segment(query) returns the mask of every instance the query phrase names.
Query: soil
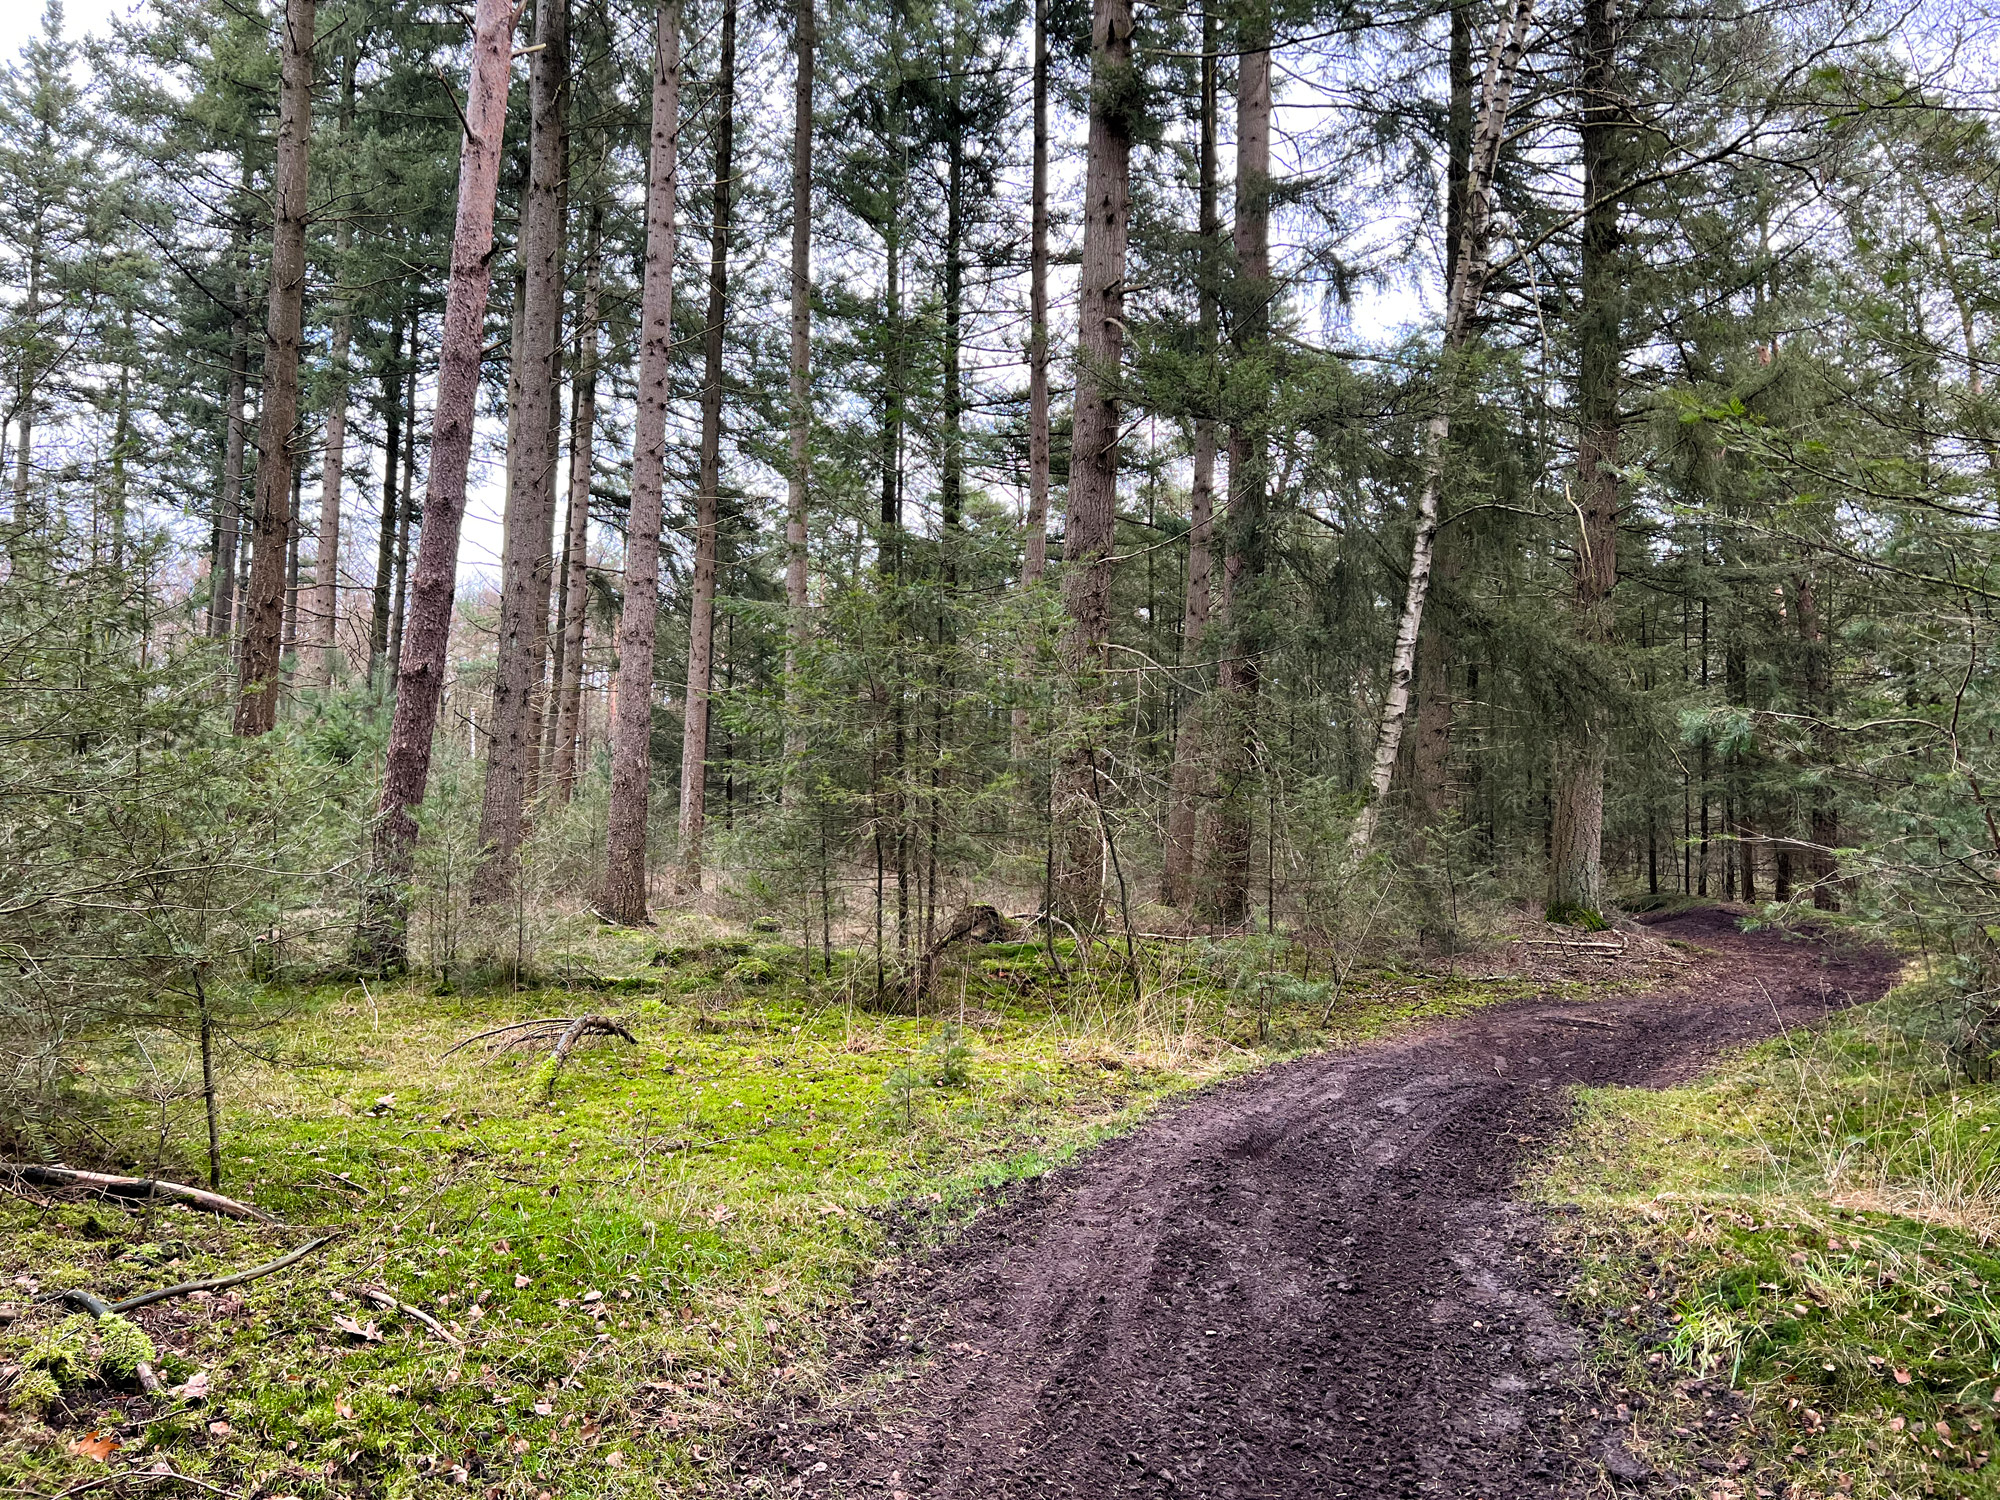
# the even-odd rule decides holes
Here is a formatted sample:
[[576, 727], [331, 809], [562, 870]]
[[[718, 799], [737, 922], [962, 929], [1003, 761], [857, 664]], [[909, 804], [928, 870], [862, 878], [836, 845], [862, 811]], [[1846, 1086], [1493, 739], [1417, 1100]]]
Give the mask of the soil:
[[1673, 983], [1587, 1003], [1515, 1002], [1387, 1043], [1296, 1059], [1194, 1097], [1062, 1172], [1029, 1184], [867, 1296], [844, 1391], [821, 1408], [775, 1416], [746, 1454], [748, 1492], [922, 1500], [1134, 1496], [1277, 1500], [1396, 1496], [1548, 1497], [1645, 1484], [1646, 1471], [1592, 1407], [1582, 1334], [1563, 1318], [1564, 1267], [1543, 1249], [1541, 1215], [1510, 1192], [1523, 1163], [1572, 1116], [1571, 1085], [1672, 1085], [1698, 1073], [1716, 1053], [1878, 997], [1895, 979], [1891, 955], [1802, 934], [1741, 934], [1731, 913], [1708, 908], [1655, 921], [1650, 931], [1705, 950]]

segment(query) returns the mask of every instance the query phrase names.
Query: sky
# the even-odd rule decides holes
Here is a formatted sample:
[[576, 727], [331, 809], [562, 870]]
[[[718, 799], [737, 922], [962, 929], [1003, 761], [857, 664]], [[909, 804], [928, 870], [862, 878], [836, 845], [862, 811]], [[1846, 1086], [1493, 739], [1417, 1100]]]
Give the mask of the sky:
[[[44, 8], [43, 0], [0, 0], [0, 56], [10, 60], [17, 56], [23, 44], [40, 32]], [[64, 33], [73, 39], [91, 32], [103, 30], [106, 19], [115, 14], [123, 15], [131, 8], [133, 0], [64, 0]]]

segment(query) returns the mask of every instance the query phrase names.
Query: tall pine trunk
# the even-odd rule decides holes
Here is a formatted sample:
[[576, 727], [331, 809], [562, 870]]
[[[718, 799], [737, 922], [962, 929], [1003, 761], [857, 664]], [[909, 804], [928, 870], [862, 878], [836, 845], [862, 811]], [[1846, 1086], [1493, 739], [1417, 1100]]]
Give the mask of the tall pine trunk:
[[[339, 566], [352, 337], [352, 309], [339, 284], [346, 275], [353, 234], [353, 217], [344, 214], [335, 229], [330, 367], [332, 376], [323, 447], [320, 508], [313, 565], [313, 587], [306, 605], [299, 679], [302, 687], [331, 685], [338, 671], [336, 639], [339, 604]], [[351, 37], [343, 55], [339, 137], [345, 147], [353, 127], [359, 54], [357, 43]]]
[[241, 237], [237, 245], [238, 273], [234, 283], [230, 346], [230, 372], [227, 385], [222, 482], [216, 505], [216, 543], [212, 562], [208, 633], [214, 639], [226, 639], [233, 629], [244, 460], [248, 441], [244, 409], [248, 394], [249, 340], [248, 296], [241, 261], [245, 251]]
[[[786, 536], [786, 598], [790, 618], [786, 670], [788, 695], [801, 669], [808, 624], [808, 554], [812, 408], [810, 383], [811, 267], [815, 53], [817, 34], [813, 0], [797, 0], [794, 23], [795, 74], [792, 179], [792, 226], [790, 271], [789, 460]], [[796, 731], [792, 731], [792, 756], [798, 754]]]
[[[1034, 0], [1032, 104], [1033, 118], [1030, 219], [1031, 223], [1028, 448], [1028, 499], [1024, 527], [1023, 589], [1031, 591], [1040, 583], [1046, 568], [1051, 456], [1048, 371], [1049, 157], [1047, 0]], [[1030, 714], [1026, 704], [1018, 704], [1011, 714], [1012, 758], [1024, 762], [1030, 754]]]
[[717, 590], [724, 337], [728, 289], [728, 235], [733, 196], [733, 154], [737, 0], [723, 0], [719, 69], [707, 314], [686, 690], [679, 830], [680, 850], [675, 886], [680, 895], [698, 896], [702, 889], [706, 775], [714, 668], [714, 604]]
[[527, 791], [539, 745], [530, 702], [540, 679], [541, 651], [545, 644], [556, 458], [552, 398], [559, 379], [562, 314], [569, 0], [537, 0], [535, 48], [530, 61], [531, 114], [528, 188], [523, 202], [520, 253], [524, 278], [516, 346], [520, 366], [513, 386], [517, 401], [511, 424], [499, 632], [479, 839], [484, 854], [471, 889], [475, 904], [511, 899], [517, 885]]
[[1467, 174], [1464, 225], [1448, 291], [1443, 339], [1444, 355], [1438, 406], [1424, 428], [1424, 475], [1416, 511], [1410, 563], [1364, 805], [1350, 838], [1350, 854], [1359, 858], [1371, 850], [1381, 809], [1393, 779], [1407, 717], [1419, 637], [1429, 590], [1456, 371], [1455, 358], [1472, 336], [1486, 281], [1493, 181], [1506, 132], [1513, 92], [1534, 0], [1510, 0], [1497, 20], [1486, 63]]
[[578, 767], [579, 718], [588, 609], [587, 582], [590, 494], [595, 455], [596, 393], [601, 321], [603, 204], [600, 198], [592, 203], [586, 232], [584, 285], [579, 313], [577, 366], [573, 378], [570, 469], [560, 606], [560, 629], [555, 676], [557, 701], [551, 758], [555, 800], [566, 805], [572, 798]]
[[[1619, 223], [1623, 118], [1617, 66], [1618, 0], [1584, 0], [1580, 92], [1584, 208], [1578, 324], [1578, 523], [1572, 616], [1573, 633], [1586, 650], [1601, 649], [1612, 641], [1619, 493], [1618, 475], [1624, 295]], [[1602, 701], [1585, 701], [1557, 734], [1553, 750], [1551, 843], [1546, 902], [1551, 917], [1595, 919], [1605, 902], [1602, 840], [1609, 715]]]
[[1079, 291], [1079, 350], [1062, 586], [1067, 621], [1059, 652], [1071, 722], [1064, 727], [1054, 798], [1054, 872], [1051, 897], [1057, 914], [1080, 929], [1099, 925], [1104, 893], [1102, 780], [1096, 758], [1110, 620], [1110, 597], [1120, 434], [1117, 390], [1123, 349], [1124, 291], [1130, 203], [1130, 151], [1139, 91], [1132, 73], [1132, 0], [1095, 0], [1092, 21], [1093, 64]]
[[407, 612], [411, 530], [422, 520], [414, 500], [416, 458], [418, 350], [419, 322], [413, 318], [402, 405], [407, 424], [400, 492], [401, 502], [397, 508], [392, 601], [387, 640], [387, 690], [392, 699], [398, 690]]
[[372, 867], [356, 945], [364, 964], [379, 970], [401, 969], [407, 961], [407, 890], [414, 870], [417, 830], [412, 811], [424, 798], [446, 667], [458, 554], [477, 401], [500, 161], [507, 105], [513, 7], [511, 0], [477, 0], [454, 237], [438, 373], [423, 528], [374, 840]]
[[388, 681], [387, 655], [395, 579], [399, 476], [403, 442], [402, 361], [404, 315], [400, 307], [392, 321], [390, 349], [380, 374], [384, 434], [384, 463], [374, 576], [371, 589], [368, 672], [371, 688], [379, 689]]
[[[1229, 436], [1229, 502], [1224, 534], [1223, 610], [1226, 642], [1215, 694], [1203, 713], [1215, 744], [1215, 789], [1210, 804], [1195, 911], [1203, 922], [1232, 927], [1247, 919], [1256, 809], [1259, 803], [1256, 715], [1262, 677], [1261, 653], [1269, 630], [1269, 608], [1263, 597], [1268, 543], [1266, 437], [1258, 418], [1232, 426]], [[1235, 196], [1232, 233], [1235, 262], [1233, 341], [1237, 358], [1254, 358], [1268, 337], [1272, 289], [1269, 244], [1271, 91], [1268, 6], [1257, 5], [1240, 19]]]
[[248, 587], [236, 729], [238, 735], [259, 735], [274, 728], [282, 662], [287, 546], [292, 524], [292, 490], [299, 397], [299, 364], [302, 336], [316, 0], [285, 0], [280, 97], [272, 200], [274, 219], [255, 496], [252, 568]]
[[[1794, 581], [1794, 603], [1802, 657], [1803, 706], [1820, 727], [1814, 731], [1820, 766], [1827, 769], [1835, 765], [1841, 752], [1828, 718], [1831, 712], [1831, 654], [1810, 569], [1801, 569]], [[1811, 882], [1813, 906], [1819, 910], [1840, 911], [1840, 896], [1834, 851], [1840, 844], [1839, 814], [1830, 786], [1822, 779], [1808, 790], [1810, 842], [1806, 851], [1806, 865]]]
[[[1180, 650], [1181, 677], [1176, 690], [1181, 700], [1170, 780], [1161, 899], [1169, 905], [1182, 906], [1191, 901], [1199, 817], [1199, 791], [1204, 768], [1203, 703], [1207, 684], [1194, 682], [1210, 617], [1213, 540], [1213, 490], [1216, 453], [1216, 421], [1203, 414], [1196, 419], [1190, 495], [1190, 520]], [[1202, 348], [1212, 362], [1217, 352], [1216, 248], [1220, 233], [1217, 180], [1217, 134], [1219, 103], [1219, 63], [1213, 0], [1206, 0], [1202, 18], [1201, 102], [1199, 174], [1199, 306]]]
[[676, 244], [677, 163], [681, 58], [679, 0], [668, 0], [659, 7], [653, 63], [645, 267], [640, 314], [640, 354], [623, 611], [617, 631], [617, 674], [612, 693], [612, 779], [609, 810], [607, 872], [600, 906], [607, 918], [632, 925], [647, 920], [646, 854], [659, 554], [673, 342], [673, 279]]

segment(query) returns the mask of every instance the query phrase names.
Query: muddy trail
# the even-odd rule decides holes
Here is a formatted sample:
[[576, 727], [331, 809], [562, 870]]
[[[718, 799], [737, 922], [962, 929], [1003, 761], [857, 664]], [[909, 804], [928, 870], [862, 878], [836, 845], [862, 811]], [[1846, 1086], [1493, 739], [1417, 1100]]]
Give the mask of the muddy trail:
[[[775, 1418], [742, 1459], [754, 1474], [742, 1492], [941, 1500], [1132, 1495], [1250, 1500], [1395, 1496], [1556, 1496], [1643, 1478], [1613, 1429], [1591, 1420], [1580, 1358], [1584, 1341], [1560, 1311], [1562, 1268], [1541, 1251], [1538, 1214], [1509, 1195], [1522, 1162], [1571, 1118], [1570, 1084], [1673, 1084], [1694, 1075], [1718, 1052], [1883, 994], [1896, 968], [1889, 955], [1797, 936], [1739, 934], [1727, 914], [1700, 910], [1656, 923], [1653, 930], [1709, 950], [1680, 980], [1649, 992], [1580, 1004], [1514, 1002], [1392, 1042], [1292, 1061], [1197, 1096], [1062, 1172], [1024, 1187], [869, 1298], [845, 1406]], [[907, 1382], [871, 1384], [868, 1375], [908, 1371]]]

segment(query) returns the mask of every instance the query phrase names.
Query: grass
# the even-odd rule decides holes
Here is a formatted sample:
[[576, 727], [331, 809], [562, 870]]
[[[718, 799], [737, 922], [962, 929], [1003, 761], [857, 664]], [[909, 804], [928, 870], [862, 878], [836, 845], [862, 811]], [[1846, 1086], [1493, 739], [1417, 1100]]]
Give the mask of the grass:
[[[272, 1023], [226, 1051], [224, 1186], [299, 1227], [273, 1232], [175, 1209], [47, 1208], [0, 1196], [0, 1294], [20, 1316], [0, 1334], [0, 1482], [47, 1494], [113, 1472], [166, 1470], [268, 1496], [405, 1496], [444, 1480], [490, 1497], [673, 1495], [697, 1489], [725, 1463], [729, 1437], [772, 1399], [807, 1395], [822, 1378], [854, 1282], [1003, 1188], [1131, 1125], [1162, 1100], [1302, 1047], [1347, 1042], [1549, 986], [1376, 972], [1349, 986], [1322, 1034], [1323, 985], [1245, 982], [1270, 953], [1226, 944], [1157, 944], [1142, 953], [1147, 996], [1135, 1006], [1121, 964], [1018, 943], [977, 950], [919, 1018], [868, 1012], [873, 968], [851, 955], [828, 981], [796, 947], [700, 932], [672, 944], [601, 934], [564, 969], [570, 989], [438, 994], [417, 985], [265, 990], [254, 999]], [[328, 1252], [288, 1272], [212, 1298], [175, 1300], [138, 1315], [178, 1396], [149, 1402], [104, 1366], [78, 1376], [39, 1413], [30, 1350], [58, 1324], [50, 1295], [82, 1287], [108, 1298], [265, 1262], [312, 1231], [342, 1233]], [[516, 1020], [589, 1011], [621, 1016], [639, 1043], [591, 1044], [553, 1078], [538, 1055], [446, 1050], [470, 1034]], [[150, 1168], [161, 1122], [138, 1098], [100, 1124], [105, 1159]], [[198, 1130], [180, 1130], [161, 1174], [200, 1181]], [[365, 1299], [371, 1287], [435, 1318], [443, 1332]]]
[[1745, 1052], [1694, 1085], [1674, 1090], [1603, 1089], [1585, 1095], [1578, 1129], [1542, 1171], [1543, 1196], [1574, 1209], [1559, 1232], [1578, 1269], [1572, 1295], [1581, 1314], [1601, 1331], [1610, 1397], [1644, 1409], [1639, 1432], [1657, 1467], [1703, 1475], [1686, 1488], [1707, 1497], [1994, 1495], [1993, 1450], [2000, 1386], [2000, 1087], [1957, 1080], [1926, 1027], [1927, 988], [1913, 983], [1814, 1032], [1791, 1034]]

